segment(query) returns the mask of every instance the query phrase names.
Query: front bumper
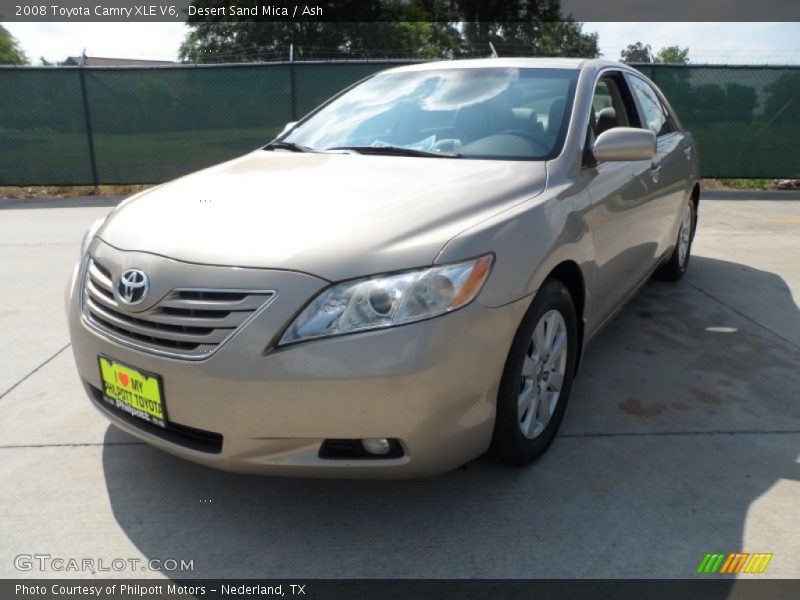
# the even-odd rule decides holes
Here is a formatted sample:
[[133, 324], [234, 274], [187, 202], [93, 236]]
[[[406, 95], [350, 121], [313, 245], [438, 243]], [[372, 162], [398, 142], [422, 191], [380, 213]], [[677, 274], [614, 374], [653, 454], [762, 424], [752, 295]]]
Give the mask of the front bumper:
[[[476, 302], [449, 315], [399, 327], [313, 341], [277, 348], [268, 346], [298, 308], [316, 292], [304, 291], [305, 297], [290, 298], [284, 294], [240, 330], [227, 344], [207, 359], [195, 361], [159, 356], [120, 344], [87, 325], [81, 314], [81, 280], [75, 275], [67, 299], [72, 346], [79, 374], [96, 407], [115, 425], [147, 443], [183, 458], [224, 470], [293, 476], [332, 477], [408, 477], [430, 475], [450, 470], [484, 453], [489, 445], [493, 429], [497, 389], [511, 341], [530, 300], [526, 299], [499, 308], [489, 309]], [[105, 354], [127, 364], [162, 375], [167, 416], [177, 431], [222, 437], [218, 448], [189, 443], [186, 437], [165, 435], [111, 411], [100, 399], [102, 386], [97, 363], [97, 354]], [[399, 440], [404, 454], [397, 458], [340, 459], [322, 458], [318, 454], [325, 439], [393, 438]], [[258, 273], [268, 287], [275, 272], [263, 270]]]

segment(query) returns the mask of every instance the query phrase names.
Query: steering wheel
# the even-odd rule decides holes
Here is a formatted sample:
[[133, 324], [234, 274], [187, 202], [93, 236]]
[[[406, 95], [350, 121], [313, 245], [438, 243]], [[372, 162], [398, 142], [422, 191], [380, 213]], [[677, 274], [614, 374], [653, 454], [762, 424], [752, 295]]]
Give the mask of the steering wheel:
[[531, 133], [523, 129], [506, 129], [508, 130], [501, 131], [499, 135], [507, 134], [516, 136], [524, 139], [538, 146], [543, 152], [547, 152], [548, 148]]

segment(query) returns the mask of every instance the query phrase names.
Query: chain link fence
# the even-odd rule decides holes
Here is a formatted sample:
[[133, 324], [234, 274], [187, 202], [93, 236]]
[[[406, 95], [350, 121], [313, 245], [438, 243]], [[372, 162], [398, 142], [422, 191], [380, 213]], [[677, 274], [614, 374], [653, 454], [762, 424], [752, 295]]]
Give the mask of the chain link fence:
[[[360, 61], [352, 62], [286, 62], [259, 64], [127, 68], [15, 67], [0, 68], [0, 185], [73, 185], [159, 183], [236, 156], [261, 146], [280, 132], [287, 122], [295, 120], [341, 89], [377, 71], [404, 63], [387, 61]], [[800, 178], [800, 67], [760, 67], [643, 65], [638, 67], [662, 88], [684, 124], [699, 140], [702, 176], [723, 178]]]
[[746, 66], [696, 66], [642, 65], [637, 67], [660, 87], [676, 111], [684, 126], [692, 132], [699, 144], [701, 173], [703, 177], [728, 178], [800, 178], [800, 67]]

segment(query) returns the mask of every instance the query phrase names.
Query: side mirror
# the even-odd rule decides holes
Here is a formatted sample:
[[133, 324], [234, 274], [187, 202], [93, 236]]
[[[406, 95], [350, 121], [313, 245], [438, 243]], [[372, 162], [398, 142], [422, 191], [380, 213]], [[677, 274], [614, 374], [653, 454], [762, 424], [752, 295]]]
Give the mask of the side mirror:
[[600, 134], [592, 147], [592, 153], [596, 160], [605, 162], [616, 161], [630, 161], [649, 160], [656, 156], [656, 136], [652, 131], [643, 129], [624, 127], [615, 127]]
[[297, 123], [297, 121], [292, 121], [294, 122], [289, 122], [286, 124], [281, 132], [281, 134], [285, 133], [294, 127]]

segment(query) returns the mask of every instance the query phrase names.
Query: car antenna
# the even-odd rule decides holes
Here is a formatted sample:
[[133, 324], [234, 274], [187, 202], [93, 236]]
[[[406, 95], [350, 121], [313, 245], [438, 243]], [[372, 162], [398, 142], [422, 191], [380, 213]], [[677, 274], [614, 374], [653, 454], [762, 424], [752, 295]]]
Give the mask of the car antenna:
[[498, 58], [498, 54], [492, 42], [490, 40], [488, 43], [491, 50], [491, 58]]

